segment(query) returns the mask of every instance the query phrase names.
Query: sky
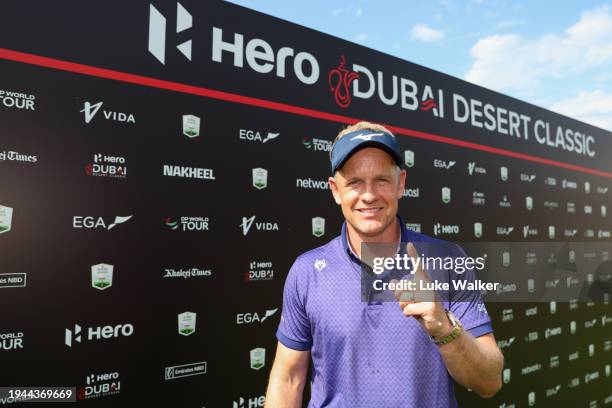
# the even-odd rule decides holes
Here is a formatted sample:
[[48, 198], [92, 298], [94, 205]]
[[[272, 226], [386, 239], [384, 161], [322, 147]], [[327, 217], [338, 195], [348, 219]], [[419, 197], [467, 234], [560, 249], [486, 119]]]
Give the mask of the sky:
[[612, 131], [612, 4], [595, 1], [571, 1], [565, 2], [548, 0], [526, 1], [492, 0], [349, 0], [313, 0], [303, 1], [271, 0], [231, 0], [231, 2], [366, 46], [433, 69], [608, 130]]

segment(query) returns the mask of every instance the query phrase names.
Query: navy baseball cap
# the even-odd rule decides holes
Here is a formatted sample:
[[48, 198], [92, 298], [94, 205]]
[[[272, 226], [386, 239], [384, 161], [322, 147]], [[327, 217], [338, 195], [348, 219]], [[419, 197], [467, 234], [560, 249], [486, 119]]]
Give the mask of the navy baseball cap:
[[395, 136], [388, 132], [378, 130], [374, 130], [366, 128], [354, 131], [346, 134], [336, 141], [332, 149], [331, 156], [331, 169], [333, 174], [344, 165], [345, 162], [355, 153], [359, 150], [366, 147], [375, 147], [383, 150], [391, 156], [401, 169], [402, 163], [402, 156]]

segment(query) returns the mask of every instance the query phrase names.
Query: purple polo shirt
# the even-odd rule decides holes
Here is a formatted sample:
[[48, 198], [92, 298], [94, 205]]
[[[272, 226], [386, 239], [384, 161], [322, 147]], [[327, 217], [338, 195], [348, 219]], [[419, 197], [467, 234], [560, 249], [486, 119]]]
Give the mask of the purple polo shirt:
[[[403, 316], [397, 302], [363, 302], [361, 298], [361, 264], [348, 246], [345, 222], [340, 235], [325, 245], [307, 252], [297, 258], [290, 270], [285, 283], [281, 321], [276, 336], [286, 347], [297, 350], [310, 350], [313, 364], [309, 408], [322, 407], [337, 408], [380, 407], [388, 408], [411, 407], [418, 408], [457, 407], [452, 379], [448, 373], [438, 349], [416, 319]], [[461, 301], [444, 301], [444, 306], [458, 318], [466, 330], [476, 337], [492, 332], [491, 322], [478, 292], [460, 293]], [[452, 253], [447, 256], [465, 256], [457, 245], [429, 237], [406, 229], [399, 216], [402, 242], [445, 243]], [[462, 278], [474, 280], [473, 271], [467, 271]]]

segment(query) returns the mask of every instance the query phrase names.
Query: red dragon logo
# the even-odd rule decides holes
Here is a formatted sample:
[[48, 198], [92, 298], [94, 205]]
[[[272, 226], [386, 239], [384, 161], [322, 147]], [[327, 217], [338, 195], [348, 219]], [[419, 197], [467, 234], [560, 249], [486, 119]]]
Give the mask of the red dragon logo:
[[351, 103], [350, 85], [353, 80], [359, 78], [359, 74], [355, 72], [351, 71], [346, 68], [346, 59], [343, 54], [340, 58], [340, 63], [337, 67], [330, 70], [328, 76], [328, 81], [331, 91], [334, 95], [336, 103], [341, 107], [344, 108], [348, 107]]

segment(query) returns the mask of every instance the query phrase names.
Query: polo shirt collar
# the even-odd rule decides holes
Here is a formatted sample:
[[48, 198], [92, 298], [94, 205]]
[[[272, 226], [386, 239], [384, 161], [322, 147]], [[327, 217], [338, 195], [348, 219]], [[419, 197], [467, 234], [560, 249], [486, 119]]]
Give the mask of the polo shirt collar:
[[[341, 229], [341, 242], [344, 250], [348, 255], [350, 257], [358, 261], [360, 260], [355, 253], [354, 253], [349, 244], [347, 229], [347, 224], [345, 220]], [[409, 230], [407, 230], [403, 221], [399, 215], [396, 215], [399, 222], [401, 239], [400, 242], [403, 243], [410, 242], [411, 235]], [[406, 248], [400, 248], [400, 253], [404, 252]]]

